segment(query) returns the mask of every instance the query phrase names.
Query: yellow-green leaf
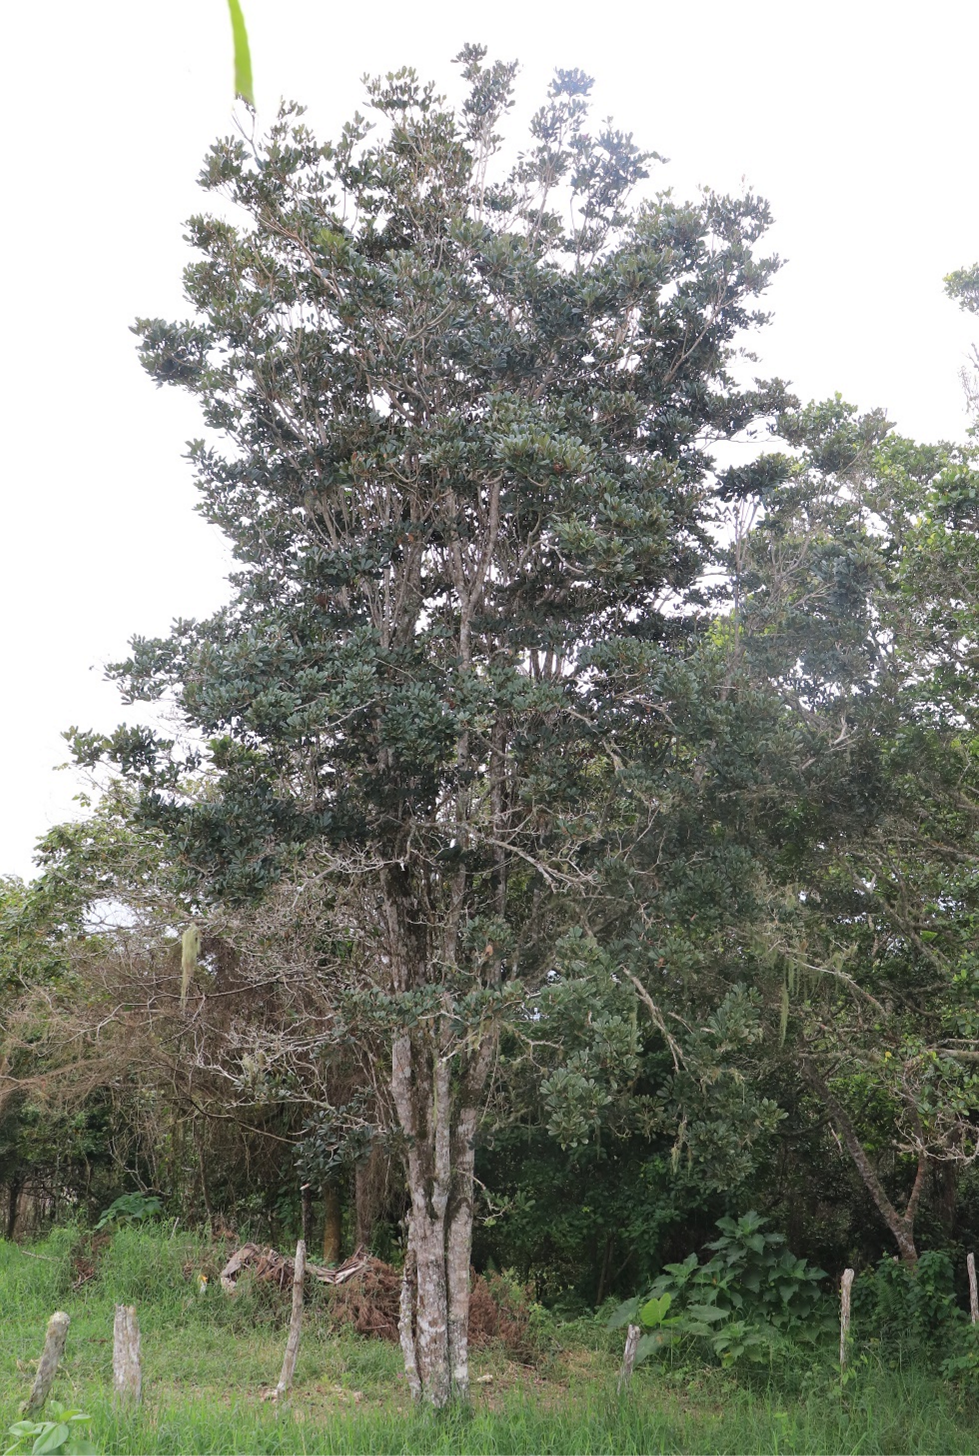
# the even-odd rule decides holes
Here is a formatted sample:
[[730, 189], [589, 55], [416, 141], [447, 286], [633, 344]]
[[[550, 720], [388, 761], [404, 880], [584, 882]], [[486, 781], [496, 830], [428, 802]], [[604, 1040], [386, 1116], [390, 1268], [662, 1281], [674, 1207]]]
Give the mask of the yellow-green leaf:
[[255, 105], [253, 90], [252, 71], [250, 52], [247, 31], [239, 0], [228, 0], [234, 43], [235, 95], [254, 109]]

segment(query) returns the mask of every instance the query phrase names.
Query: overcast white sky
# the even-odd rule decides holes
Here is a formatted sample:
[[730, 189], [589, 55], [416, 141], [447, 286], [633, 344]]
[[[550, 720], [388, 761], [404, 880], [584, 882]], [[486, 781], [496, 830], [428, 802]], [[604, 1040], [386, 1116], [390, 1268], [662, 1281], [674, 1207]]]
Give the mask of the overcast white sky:
[[[205, 614], [221, 602], [227, 561], [219, 537], [193, 514], [194, 492], [181, 450], [199, 428], [191, 402], [153, 388], [137, 365], [129, 326], [136, 315], [181, 315], [182, 221], [203, 204], [194, 181], [209, 141], [231, 127], [231, 42], [225, 0], [55, 0], [7, 7], [0, 29], [0, 77], [6, 218], [0, 243], [5, 306], [2, 358], [3, 538], [0, 871], [29, 875], [35, 838], [72, 813], [78, 779], [51, 770], [68, 755], [59, 733], [71, 723], [108, 730], [125, 716], [101, 664], [123, 654], [130, 635], [163, 633], [173, 617]], [[757, 341], [761, 372], [790, 378], [804, 399], [841, 391], [860, 407], [884, 405], [903, 431], [924, 438], [960, 438], [966, 425], [957, 375], [976, 329], [942, 295], [943, 274], [979, 259], [975, 100], [979, 7], [964, 3], [903, 7], [871, 0], [743, 0], [661, 6], [638, 0], [590, 6], [502, 0], [488, 6], [380, 0], [358, 6], [327, 0], [244, 0], [261, 120], [284, 94], [307, 104], [315, 128], [331, 134], [361, 100], [360, 75], [410, 64], [452, 88], [451, 58], [466, 40], [484, 41], [495, 56], [520, 59], [522, 115], [538, 103], [553, 67], [581, 67], [596, 77], [595, 108], [671, 159], [658, 180], [688, 194], [702, 183], [729, 190], [746, 184], [769, 198], [776, 218], [770, 242], [787, 263], [769, 296], [775, 321]]]

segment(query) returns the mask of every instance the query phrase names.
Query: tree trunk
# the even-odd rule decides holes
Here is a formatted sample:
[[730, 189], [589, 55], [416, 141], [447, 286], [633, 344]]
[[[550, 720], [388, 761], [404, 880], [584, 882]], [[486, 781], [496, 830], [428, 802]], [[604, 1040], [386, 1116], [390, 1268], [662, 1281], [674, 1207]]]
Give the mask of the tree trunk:
[[844, 1142], [857, 1169], [896, 1242], [903, 1262], [913, 1269], [919, 1259], [913, 1237], [914, 1219], [926, 1177], [928, 1162], [927, 1154], [923, 1150], [919, 1156], [915, 1180], [903, 1214], [896, 1209], [889, 1198], [847, 1114], [825, 1081], [810, 1064], [805, 1064], [802, 1069], [805, 1080], [824, 1105]]
[[470, 1277], [473, 1219], [474, 1171], [474, 1140], [477, 1117], [476, 1108], [466, 1108], [458, 1117], [453, 1136], [454, 1180], [447, 1234], [448, 1351], [452, 1389], [455, 1397], [466, 1401], [469, 1395], [468, 1336], [470, 1297]]
[[448, 1355], [448, 1298], [446, 1220], [451, 1178], [450, 1139], [451, 1097], [448, 1061], [433, 1056], [420, 1035], [416, 1043], [410, 1036], [397, 1037], [393, 1050], [393, 1083], [399, 1115], [408, 1140], [406, 1163], [408, 1190], [411, 1201], [407, 1257], [412, 1277], [405, 1284], [411, 1301], [403, 1300], [402, 1317], [411, 1320], [410, 1337], [403, 1332], [403, 1348], [412, 1350], [415, 1368], [408, 1378], [420, 1398], [439, 1409], [447, 1404], [452, 1394]]
[[339, 1191], [335, 1184], [326, 1184], [323, 1192], [325, 1220], [323, 1238], [323, 1263], [328, 1266], [336, 1265], [340, 1259], [342, 1232], [342, 1209]]
[[6, 1226], [6, 1237], [9, 1242], [14, 1239], [20, 1203], [20, 1197], [23, 1186], [23, 1179], [16, 1178], [9, 1183], [8, 1194], [8, 1206]]
[[479, 1111], [470, 1093], [475, 1085], [484, 1086], [495, 1039], [481, 1045], [465, 1078], [464, 1096], [453, 1095], [449, 1056], [434, 1056], [421, 1037], [399, 1036], [393, 1046], [392, 1087], [400, 1122], [407, 1139], [406, 1170], [411, 1206], [401, 1309], [401, 1341], [412, 1395], [437, 1408], [469, 1396], [468, 1335], [474, 1179], [474, 1135]]
[[425, 1206], [412, 1208], [409, 1243], [412, 1250], [415, 1275], [413, 1321], [416, 1365], [421, 1398], [436, 1408], [443, 1408], [453, 1395], [448, 1354], [448, 1293], [444, 1215], [433, 1217]]
[[388, 1184], [386, 1155], [380, 1146], [373, 1145], [365, 1158], [356, 1164], [354, 1173], [355, 1237], [355, 1247], [369, 1248], [372, 1240], [374, 1223], [381, 1208]]
[[595, 1299], [596, 1308], [600, 1307], [605, 1297], [607, 1290], [615, 1241], [615, 1235], [609, 1232], [606, 1236], [602, 1262], [600, 1267]]
[[196, 1146], [198, 1161], [201, 1197], [205, 1210], [210, 1231], [214, 1235], [214, 1215], [210, 1200], [205, 1168], [204, 1150], [198, 1134], [199, 1128], [195, 1123], [194, 1132], [194, 1141]]
[[[400, 1327], [407, 1376], [413, 1396], [437, 1408], [469, 1395], [468, 1366], [469, 1275], [471, 1256], [475, 1131], [498, 1041], [498, 1027], [492, 1013], [474, 1027], [463, 1022], [448, 991], [435, 1015], [419, 1019], [413, 1009], [407, 1026], [393, 1037], [390, 1090], [405, 1149], [404, 1160], [410, 1205]], [[387, 867], [384, 903], [387, 945], [393, 989], [397, 995], [436, 985], [432, 972], [433, 940], [428, 919], [428, 889], [415, 897], [409, 868], [401, 860]], [[437, 956], [440, 968], [453, 964], [465, 882], [465, 871], [451, 883], [451, 906]], [[482, 975], [494, 975], [491, 954]]]
[[[405, 1286], [402, 1308], [402, 1341], [410, 1383], [417, 1396], [439, 1409], [450, 1401], [469, 1399], [468, 1338], [474, 1178], [473, 1134], [476, 1115], [470, 1108], [457, 1118], [457, 1125], [451, 1136], [447, 1127], [437, 1130], [433, 1148], [410, 1148], [407, 1160], [411, 1204]], [[439, 1174], [426, 1177], [424, 1154], [434, 1152]], [[448, 1070], [439, 1068], [439, 1077], [448, 1093]], [[443, 1144], [449, 1144], [454, 1155], [451, 1161], [443, 1156]]]
[[354, 1175], [355, 1235], [355, 1247], [369, 1249], [373, 1233], [374, 1211], [371, 1182], [372, 1150], [371, 1156], [356, 1165]]

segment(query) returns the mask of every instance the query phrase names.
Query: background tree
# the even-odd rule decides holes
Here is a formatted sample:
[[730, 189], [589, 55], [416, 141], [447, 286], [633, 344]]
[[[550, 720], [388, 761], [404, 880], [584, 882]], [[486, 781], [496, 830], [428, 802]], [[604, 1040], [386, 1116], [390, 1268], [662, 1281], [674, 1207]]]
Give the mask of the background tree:
[[744, 551], [742, 646], [748, 669], [775, 689], [800, 753], [795, 791], [788, 780], [771, 852], [764, 863], [773, 899], [757, 921], [763, 960], [781, 983], [780, 1034], [908, 1262], [915, 1263], [914, 1217], [930, 1183], [948, 1180], [977, 1153], [976, 1023], [968, 1008], [975, 915], [975, 795], [973, 768], [976, 551], [974, 451], [948, 446], [924, 447], [892, 435], [881, 414], [860, 417], [838, 399], [782, 418], [782, 433], [800, 452], [791, 477], [770, 500]]
[[[29, 886], [13, 885], [0, 931], [0, 955], [17, 973], [8, 994], [0, 1047], [5, 1060], [0, 1092], [11, 1100], [6, 1132], [11, 1156], [39, 1173], [51, 1161], [65, 1197], [96, 1214], [130, 1181], [166, 1193], [172, 1211], [218, 1226], [266, 1213], [272, 1230], [299, 1210], [299, 1183], [306, 1180], [338, 1212], [344, 1184], [356, 1185], [356, 1225], [363, 1234], [377, 1213], [386, 1180], [353, 1176], [360, 1163], [370, 1163], [368, 1140], [376, 1122], [370, 1094], [370, 1060], [355, 1056], [356, 1040], [338, 1030], [338, 1006], [324, 1006], [317, 970], [324, 905], [283, 885], [254, 912], [223, 906], [200, 935], [160, 837], [133, 823], [134, 798], [117, 783], [109, 786], [87, 818], [52, 830], [39, 845], [40, 876]], [[82, 1179], [77, 1170], [86, 1118], [95, 1117]], [[46, 1127], [51, 1156], [38, 1156], [38, 1129]], [[336, 1223], [323, 1237], [336, 1258]], [[12, 1162], [8, 1185], [24, 1185]], [[181, 931], [195, 938], [189, 961]], [[103, 1170], [93, 1185], [92, 1163]]]

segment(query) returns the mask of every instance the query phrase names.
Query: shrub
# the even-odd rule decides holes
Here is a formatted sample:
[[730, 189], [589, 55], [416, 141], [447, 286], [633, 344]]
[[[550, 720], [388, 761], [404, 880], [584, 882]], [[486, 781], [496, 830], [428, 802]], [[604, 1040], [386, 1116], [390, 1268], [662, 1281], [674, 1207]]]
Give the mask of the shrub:
[[611, 1317], [610, 1328], [637, 1322], [652, 1333], [641, 1341], [636, 1360], [672, 1345], [684, 1334], [705, 1341], [724, 1366], [742, 1357], [769, 1360], [776, 1349], [787, 1347], [789, 1341], [810, 1345], [836, 1324], [820, 1284], [826, 1274], [783, 1248], [784, 1236], [765, 1229], [766, 1220], [753, 1211], [735, 1219], [725, 1217], [716, 1222], [722, 1236], [707, 1245], [713, 1257], [702, 1265], [694, 1252], [681, 1263], [668, 1265], [645, 1294], [620, 1306]]
[[946, 1349], [953, 1328], [965, 1318], [955, 1302], [953, 1268], [949, 1256], [941, 1250], [923, 1252], [914, 1269], [891, 1258], [883, 1258], [876, 1267], [861, 1274], [854, 1284], [853, 1320], [869, 1337], [878, 1339], [885, 1352]]

